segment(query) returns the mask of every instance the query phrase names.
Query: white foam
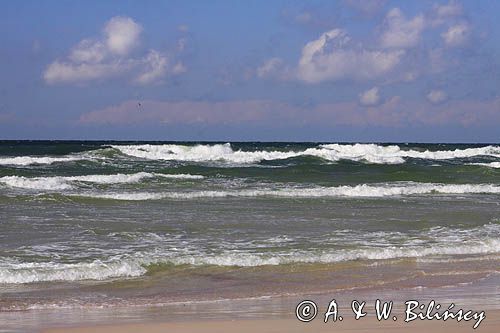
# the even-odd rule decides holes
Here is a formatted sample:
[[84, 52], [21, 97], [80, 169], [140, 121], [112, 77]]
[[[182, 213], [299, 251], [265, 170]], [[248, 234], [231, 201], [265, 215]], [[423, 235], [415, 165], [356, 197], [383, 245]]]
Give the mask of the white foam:
[[423, 183], [411, 183], [407, 184], [400, 184], [370, 185], [366, 184], [351, 186], [300, 188], [266, 189], [242, 190], [202, 191], [180, 192], [155, 192], [103, 193], [89, 193], [79, 194], [79, 196], [85, 196], [109, 199], [138, 201], [142, 200], [177, 199], [213, 198], [222, 197], [302, 197], [306, 198], [323, 197], [386, 197], [412, 195], [435, 194], [496, 194], [500, 193], [500, 186], [492, 184], [445, 184]]
[[196, 145], [192, 146], [171, 144], [165, 145], [118, 145], [112, 146], [124, 154], [145, 159], [162, 160], [193, 161], [197, 162], [212, 161], [222, 161], [234, 163], [255, 163], [265, 160], [271, 160], [284, 159], [301, 156], [316, 156], [331, 161], [350, 160], [381, 164], [395, 164], [404, 163], [404, 157], [439, 160], [480, 156], [491, 156], [500, 157], [500, 146], [491, 146], [443, 151], [431, 151], [403, 150], [396, 145], [384, 146], [373, 144], [329, 144], [321, 145], [315, 148], [310, 148], [300, 151], [244, 151], [240, 150], [234, 151], [229, 143], [224, 144], [204, 145]]
[[35, 177], [31, 178], [18, 176], [6, 176], [0, 178], [0, 182], [12, 187], [40, 190], [65, 190], [73, 188], [71, 182], [86, 182], [100, 184], [137, 183], [144, 179], [158, 177], [178, 179], [201, 179], [204, 177], [200, 175], [180, 174], [163, 174], [140, 172], [139, 173], [129, 174], [94, 175], [70, 176], [65, 177], [61, 176], [45, 177]]
[[88, 182], [100, 184], [108, 184], [131, 183], [135, 183], [140, 181], [143, 179], [155, 177], [154, 173], [138, 172], [140, 173], [128, 174], [123, 174], [101, 175], [86, 175], [82, 176], [60, 177], [56, 177], [66, 181], [73, 181]]
[[485, 238], [480, 240], [473, 240], [461, 239], [450, 242], [443, 240], [436, 244], [426, 244], [419, 246], [408, 245], [369, 247], [355, 249], [307, 250], [300, 250], [271, 253], [255, 253], [231, 250], [227, 250], [219, 254], [207, 253], [200, 251], [193, 253], [176, 252], [176, 249], [158, 250], [151, 252], [141, 252], [134, 255], [110, 258], [104, 261], [98, 260], [71, 264], [51, 262], [39, 263], [21, 263], [16, 261], [0, 263], [0, 283], [15, 284], [48, 281], [62, 281], [103, 280], [112, 278], [135, 277], [144, 275], [147, 271], [145, 266], [152, 264], [194, 265], [195, 266], [206, 265], [252, 267], [268, 265], [274, 265], [300, 263], [332, 263], [356, 260], [382, 260], [402, 258], [417, 258], [464, 255], [492, 254], [500, 253], [500, 238]]
[[400, 158], [407, 157], [436, 160], [441, 160], [457, 158], [463, 158], [477, 156], [491, 156], [500, 157], [500, 147], [496, 146], [488, 146], [477, 148], [471, 148], [450, 150], [438, 151], [431, 151], [403, 150], [398, 146], [394, 145], [388, 146], [381, 146], [373, 144], [360, 144], [350, 145], [329, 144], [321, 146], [325, 148], [331, 149], [348, 156], [354, 153], [356, 155], [367, 155], [376, 159], [377, 157], [390, 158]]
[[277, 254], [257, 254], [236, 252], [232, 251], [215, 256], [211, 255], [188, 256], [172, 259], [171, 262], [175, 264], [207, 265], [228, 266], [242, 266], [247, 267], [267, 265], [275, 265], [297, 263], [331, 263], [356, 260], [383, 260], [401, 258], [416, 258], [432, 256], [466, 255], [485, 254], [496, 253], [500, 252], [500, 240], [491, 238], [481, 241], [467, 242], [460, 244], [447, 245], [441, 244], [429, 246], [414, 247], [408, 246], [387, 246], [375, 248], [340, 250], [327, 250], [318, 252], [314, 251], [299, 251]]
[[72, 186], [68, 184], [63, 180], [60, 179], [60, 177], [46, 177], [30, 178], [18, 176], [5, 176], [0, 178], [0, 183], [6, 184], [7, 186], [19, 188], [39, 190], [66, 190], [72, 188]]
[[9, 283], [14, 284], [49, 281], [68, 281], [91, 280], [102, 280], [120, 277], [134, 277], [143, 275], [146, 271], [137, 261], [115, 259], [105, 262], [95, 260], [91, 262], [83, 263], [67, 264], [51, 262], [41, 263], [18, 263], [2, 264], [0, 270], [0, 283]]
[[[213, 246], [204, 239], [193, 239], [191, 243], [183, 238], [176, 241], [172, 235], [159, 235], [154, 233], [128, 232], [112, 233], [113, 237], [125, 236], [143, 244], [147, 243], [148, 250], [118, 254], [120, 249], [110, 249], [111, 256], [100, 260], [84, 261], [74, 263], [46, 262], [26, 262], [10, 257], [0, 257], [0, 283], [10, 283], [14, 284], [47, 281], [103, 280], [112, 278], [135, 277], [143, 275], [147, 272], [147, 266], [153, 264], [237, 266], [248, 267], [300, 263], [332, 263], [356, 260], [383, 260], [403, 258], [415, 258], [421, 261], [462, 261], [466, 260], [473, 261], [486, 259], [498, 260], [500, 252], [499, 224], [489, 224], [470, 229], [457, 229], [439, 226], [424, 230], [417, 234], [397, 232], [363, 232], [355, 229], [340, 230], [318, 238], [308, 239], [309, 249], [295, 246], [297, 238], [281, 236], [243, 242], [221, 241], [217, 243], [221, 251], [213, 251]], [[41, 252], [47, 255], [54, 246], [32, 247], [30, 254]], [[269, 245], [273, 248], [272, 252], [268, 252]], [[324, 247], [333, 244], [331, 248]]]
[[157, 176], [166, 178], [177, 179], [202, 179], [205, 177], [201, 175], [183, 174], [154, 174]]
[[477, 165], [489, 167], [494, 168], [500, 168], [500, 162], [493, 162], [489, 163], [471, 163], [468, 165]]
[[68, 162], [80, 160], [85, 159], [82, 157], [73, 156], [61, 157], [45, 157], [23, 156], [19, 156], [17, 157], [4, 157], [0, 158], [0, 165], [16, 165], [23, 166], [41, 164], [51, 164], [61, 162]]
[[167, 145], [118, 145], [113, 147], [128, 155], [141, 158], [157, 160], [171, 160], [199, 162], [208, 161], [225, 161], [237, 163], [253, 163], [263, 160], [284, 159], [301, 155], [301, 153], [291, 152], [267, 151], [257, 151], [253, 152], [243, 151], [233, 151], [230, 144], [203, 145], [198, 145], [192, 146], [171, 144]]

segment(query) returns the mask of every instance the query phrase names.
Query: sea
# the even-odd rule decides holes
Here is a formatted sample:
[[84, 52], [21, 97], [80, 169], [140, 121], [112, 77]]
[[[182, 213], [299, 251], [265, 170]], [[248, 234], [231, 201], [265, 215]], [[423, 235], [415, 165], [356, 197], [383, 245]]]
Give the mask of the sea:
[[[0, 141], [0, 313], [16, 313], [44, 309], [93, 309], [125, 306], [134, 307], [272, 297], [351, 290], [455, 287], [495, 278], [493, 285], [498, 291], [500, 268], [500, 144], [482, 144], [231, 142], [37, 141]], [[499, 293], [479, 296], [500, 306]]]

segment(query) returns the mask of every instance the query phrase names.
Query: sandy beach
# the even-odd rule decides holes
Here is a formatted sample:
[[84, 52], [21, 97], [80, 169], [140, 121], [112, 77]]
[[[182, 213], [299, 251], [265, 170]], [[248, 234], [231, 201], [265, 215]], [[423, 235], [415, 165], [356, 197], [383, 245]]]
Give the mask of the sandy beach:
[[[70, 328], [49, 329], [42, 332], [47, 333], [61, 333], [65, 332], [72, 333], [122, 333], [143, 332], [156, 333], [165, 332], [192, 333], [199, 332], [212, 333], [239, 332], [243, 333], [250, 332], [285, 332], [289, 333], [298, 332], [372, 332], [376, 331], [383, 332], [457, 332], [473, 332], [471, 322], [458, 322], [450, 320], [446, 322], [438, 321], [418, 321], [407, 323], [401, 320], [395, 322], [391, 320], [379, 322], [374, 318], [366, 318], [357, 321], [351, 318], [340, 322], [326, 324], [319, 318], [309, 323], [300, 322], [294, 318], [286, 319], [266, 320], [262, 319], [244, 320], [198, 321], [171, 323], [152, 323], [120, 325], [120, 324], [96, 326], [86, 326]], [[500, 324], [500, 310], [487, 311], [487, 319], [475, 330], [484, 333], [496, 333]]]

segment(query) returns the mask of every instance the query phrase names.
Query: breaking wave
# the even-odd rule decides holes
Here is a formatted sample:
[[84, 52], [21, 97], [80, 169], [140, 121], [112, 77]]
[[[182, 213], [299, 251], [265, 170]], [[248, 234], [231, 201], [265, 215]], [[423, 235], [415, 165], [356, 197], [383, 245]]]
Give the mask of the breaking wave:
[[500, 168], [500, 162], [493, 162], [489, 163], [472, 163], [468, 165], [477, 165], [484, 166], [492, 168]]
[[262, 189], [215, 191], [165, 192], [158, 193], [150, 192], [112, 193], [95, 193], [77, 194], [79, 196], [108, 199], [138, 201], [147, 200], [212, 198], [225, 197], [301, 197], [305, 198], [324, 197], [384, 197], [429, 194], [496, 194], [500, 193], [500, 186], [492, 184], [453, 184], [412, 183], [404, 185], [385, 185], [377, 186], [364, 184], [353, 186], [302, 188]]
[[0, 158], [0, 165], [14, 165], [21, 166], [51, 164], [56, 163], [76, 161], [85, 159], [84, 157], [80, 156], [53, 157], [44, 157], [22, 156], [16, 157], [4, 157]]
[[49, 262], [44, 263], [0, 262], [0, 283], [16, 284], [37, 282], [54, 281], [104, 280], [114, 278], [123, 278], [138, 277], [147, 273], [150, 266], [160, 264], [201, 266], [205, 265], [249, 267], [301, 263], [332, 263], [356, 260], [381, 260], [401, 258], [416, 258], [437, 256], [491, 254], [500, 252], [500, 240], [496, 238], [487, 238], [480, 240], [463, 240], [456, 238], [451, 244], [445, 239], [437, 244], [416, 246], [407, 245], [376, 247], [352, 249], [319, 250], [290, 250], [286, 252], [270, 253], [254, 253], [238, 251], [228, 251], [218, 254], [201, 252], [190, 254], [183, 254], [167, 251], [144, 252], [120, 257], [112, 257], [106, 260], [94, 260], [90, 262], [72, 263], [73, 264]]
[[451, 150], [433, 151], [402, 150], [398, 145], [384, 146], [373, 144], [326, 144], [300, 151], [253, 151], [233, 150], [230, 144], [226, 144], [198, 145], [193, 146], [172, 144], [158, 145], [116, 145], [112, 147], [117, 149], [124, 154], [140, 158], [155, 160], [169, 160], [199, 162], [210, 161], [222, 161], [236, 163], [255, 163], [267, 160], [275, 160], [291, 158], [301, 156], [313, 156], [332, 161], [346, 160], [361, 161], [377, 164], [397, 164], [404, 163], [406, 158], [412, 158], [440, 160], [478, 156], [487, 156], [500, 157], [500, 146], [489, 146], [478, 148], [472, 148]]
[[125, 260], [113, 259], [106, 262], [100, 260], [96, 260], [86, 263], [73, 263], [75, 264], [49, 262], [43, 263], [36, 263], [32, 262], [24, 263], [13, 262], [9, 263], [3, 263], [0, 269], [0, 283], [6, 283], [15, 284], [50, 281], [68, 281], [91, 280], [101, 280], [122, 277], [135, 277], [143, 275], [146, 271], [137, 261], [131, 261]]
[[144, 179], [157, 177], [179, 179], [201, 179], [204, 177], [200, 175], [180, 174], [162, 174], [156, 173], [138, 172], [140, 173], [128, 174], [96, 175], [69, 176], [37, 177], [31, 178], [19, 176], [8, 176], [0, 177], [0, 182], [12, 187], [39, 190], [64, 190], [72, 188], [72, 182], [85, 182], [99, 184], [110, 184], [137, 183]]

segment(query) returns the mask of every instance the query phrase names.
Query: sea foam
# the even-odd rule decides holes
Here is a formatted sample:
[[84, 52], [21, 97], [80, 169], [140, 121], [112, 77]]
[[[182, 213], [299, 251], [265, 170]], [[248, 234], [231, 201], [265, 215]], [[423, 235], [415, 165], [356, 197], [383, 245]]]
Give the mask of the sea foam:
[[45, 157], [23, 156], [19, 156], [17, 157], [4, 157], [0, 158], [0, 165], [15, 165], [22, 166], [42, 164], [50, 164], [62, 162], [68, 162], [80, 160], [84, 159], [84, 157], [73, 156], [59, 157]]
[[189, 265], [198, 266], [206, 265], [250, 267], [299, 263], [322, 263], [326, 264], [356, 260], [382, 260], [402, 258], [417, 258], [464, 255], [493, 254], [500, 252], [500, 240], [496, 238], [487, 238], [470, 240], [455, 237], [451, 242], [445, 239], [432, 244], [416, 245], [403, 244], [383, 247], [375, 246], [354, 249], [296, 250], [291, 249], [274, 253], [263, 253], [228, 250], [218, 254], [199, 251], [192, 253], [179, 253], [166, 249], [157, 249], [153, 252], [143, 252], [121, 256], [114, 256], [107, 259], [76, 263], [62, 263], [50, 262], [40, 263], [28, 262], [24, 263], [16, 261], [8, 262], [0, 262], [0, 283], [18, 284], [35, 282], [54, 281], [104, 280], [114, 278], [138, 277], [147, 274], [147, 266], [158, 264]]
[[275, 160], [291, 158], [301, 156], [313, 156], [332, 161], [346, 160], [361, 161], [377, 164], [397, 164], [404, 163], [406, 158], [414, 158], [440, 160], [478, 156], [487, 156], [500, 157], [500, 147], [496, 146], [438, 151], [431, 151], [403, 150], [398, 146], [394, 145], [384, 146], [373, 144], [325, 144], [299, 151], [285, 151], [269, 150], [253, 151], [233, 150], [230, 144], [202, 145], [179, 145], [175, 144], [157, 145], [118, 145], [112, 146], [124, 154], [140, 158], [156, 160], [171, 160], [196, 162], [221, 161], [236, 163], [256, 163], [266, 160]]
[[468, 165], [475, 165], [484, 166], [492, 168], [500, 168], [500, 162], [493, 162], [489, 163], [471, 163]]
[[164, 174], [156, 173], [138, 172], [140, 173], [128, 174], [94, 175], [70, 176], [35, 177], [31, 178], [19, 176], [8, 176], [0, 177], [0, 182], [11, 187], [39, 190], [64, 190], [73, 188], [73, 182], [85, 182], [99, 184], [110, 184], [133, 183], [137, 183], [144, 179], [157, 177], [177, 179], [201, 179], [204, 177], [200, 175], [180, 174]]
[[361, 185], [351, 186], [301, 188], [263, 189], [227, 190], [215, 190], [180, 192], [138, 192], [106, 193], [88, 193], [78, 194], [78, 196], [87, 196], [96, 198], [137, 201], [146, 200], [175, 199], [215, 198], [228, 197], [301, 197], [305, 198], [326, 197], [383, 197], [432, 194], [496, 194], [500, 193], [500, 186], [493, 184], [445, 184], [423, 183], [410, 183], [408, 184]]
[[0, 268], [0, 283], [9, 283], [14, 284], [49, 281], [68, 281], [91, 280], [101, 280], [120, 277], [134, 277], [143, 275], [146, 271], [141, 265], [139, 261], [113, 259], [108, 261], [95, 260], [90, 262], [74, 263], [75, 264], [50, 262], [40, 263], [29, 262], [27, 263], [18, 263], [2, 264]]

